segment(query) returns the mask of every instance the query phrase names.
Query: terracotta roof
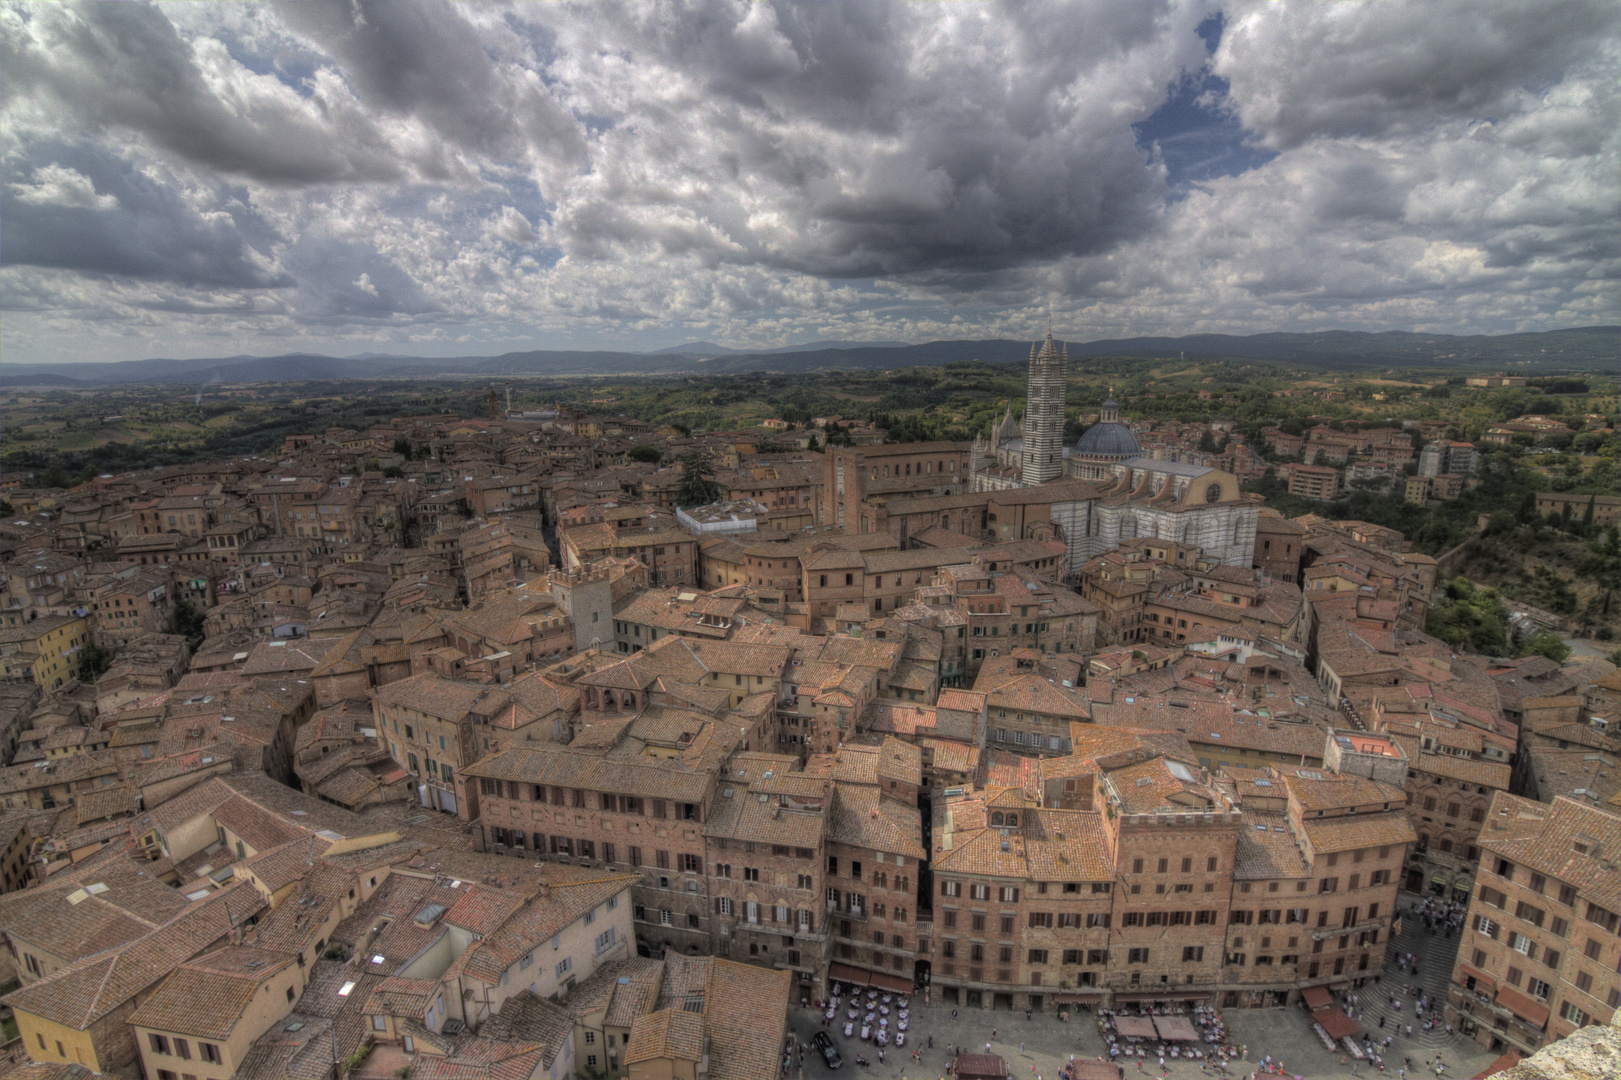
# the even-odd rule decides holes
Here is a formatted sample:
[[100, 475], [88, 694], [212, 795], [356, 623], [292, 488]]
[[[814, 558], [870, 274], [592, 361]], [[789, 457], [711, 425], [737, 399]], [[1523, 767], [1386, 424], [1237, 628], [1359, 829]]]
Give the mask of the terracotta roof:
[[1033, 880], [1050, 882], [1081, 881], [1108, 881], [1113, 879], [1112, 857], [1101, 814], [1089, 811], [1027, 810], [1024, 825], [1029, 876]]
[[1298, 879], [1308, 877], [1310, 870], [1284, 815], [1246, 812], [1238, 831], [1234, 880], [1259, 880]]
[[129, 1018], [129, 1024], [225, 1042], [264, 981], [291, 963], [291, 957], [251, 947], [232, 947], [183, 964], [158, 986]]
[[642, 1062], [663, 1059], [673, 1059], [697, 1062], [703, 1058], [703, 1015], [676, 1009], [662, 1009], [639, 1017], [632, 1025], [624, 1061], [627, 1066]]
[[1403, 812], [1394, 811], [1387, 813], [1375, 813], [1306, 820], [1302, 826], [1315, 854], [1326, 854], [1381, 846], [1416, 843], [1417, 837], [1409, 817]]
[[[1616, 852], [1621, 850], [1621, 817], [1607, 809], [1588, 806], [1562, 795], [1549, 805], [1499, 793], [1495, 795], [1479, 840], [1482, 849], [1576, 887], [1604, 907], [1604, 899], [1621, 895], [1621, 869], [1617, 869]], [[1578, 844], [1588, 849], [1585, 853], [1576, 851]]]
[[[141, 994], [173, 970], [176, 964], [228, 935], [237, 921], [263, 908], [257, 892], [245, 884], [234, 884], [192, 904], [179, 916], [143, 937], [69, 965], [42, 980], [8, 995], [3, 1001], [17, 1009], [80, 1031]], [[246, 900], [250, 906], [239, 916], [237, 911], [237, 900]]]
[[709, 1039], [711, 1080], [755, 1080], [776, 1075], [780, 1063], [793, 973], [715, 958], [706, 990], [705, 1026]]
[[917, 808], [883, 797], [876, 788], [840, 786], [836, 790], [828, 825], [828, 838], [835, 842], [920, 859], [928, 855], [922, 844], [921, 815]]

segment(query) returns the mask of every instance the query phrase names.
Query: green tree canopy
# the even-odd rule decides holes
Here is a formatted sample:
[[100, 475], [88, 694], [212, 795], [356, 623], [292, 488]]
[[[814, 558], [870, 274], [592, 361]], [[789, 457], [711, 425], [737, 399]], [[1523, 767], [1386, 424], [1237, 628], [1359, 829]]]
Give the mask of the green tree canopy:
[[707, 455], [695, 452], [683, 458], [683, 475], [676, 494], [677, 507], [684, 508], [699, 506], [718, 501], [722, 494], [720, 486], [712, 477], [712, 465]]

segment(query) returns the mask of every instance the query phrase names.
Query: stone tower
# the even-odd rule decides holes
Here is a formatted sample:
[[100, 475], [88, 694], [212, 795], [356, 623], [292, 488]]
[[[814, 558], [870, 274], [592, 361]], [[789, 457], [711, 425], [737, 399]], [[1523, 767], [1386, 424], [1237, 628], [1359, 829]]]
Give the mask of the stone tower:
[[1024, 485], [1033, 485], [1060, 478], [1064, 472], [1063, 439], [1067, 382], [1067, 345], [1060, 350], [1050, 331], [1039, 350], [1033, 345], [1029, 365], [1026, 408], [1023, 426], [1023, 450], [1021, 480]]
[[571, 618], [575, 635], [575, 649], [580, 652], [596, 646], [610, 652], [615, 649], [612, 615], [611, 581], [607, 565], [598, 564], [570, 570], [552, 570], [548, 576], [551, 594], [559, 609]]

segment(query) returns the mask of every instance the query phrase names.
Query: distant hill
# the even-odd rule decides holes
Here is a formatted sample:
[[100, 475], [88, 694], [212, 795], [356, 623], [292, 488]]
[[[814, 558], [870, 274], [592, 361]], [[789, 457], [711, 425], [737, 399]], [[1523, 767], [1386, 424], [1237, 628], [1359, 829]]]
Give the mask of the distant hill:
[[[1028, 358], [1031, 342], [994, 339], [936, 341], [923, 344], [820, 342], [748, 353], [700, 342], [650, 353], [573, 350], [534, 350], [487, 356], [440, 358], [365, 354], [344, 358], [307, 354], [179, 360], [155, 359], [109, 363], [0, 365], [0, 385], [64, 386], [155, 382], [193, 384], [224, 382], [504, 376], [643, 375], [769, 371], [793, 373], [834, 370], [884, 370], [972, 361], [1014, 363]], [[1538, 371], [1613, 371], [1621, 339], [1621, 326], [1595, 326], [1525, 334], [1461, 336], [1399, 332], [1330, 331], [1310, 334], [1274, 333], [1245, 336], [1207, 334], [1178, 337], [1146, 337], [1068, 343], [1071, 359], [1107, 356], [1250, 360], [1323, 371], [1415, 366], [1467, 369], [1486, 367]]]
[[708, 342], [696, 342], [655, 350], [652, 355], [686, 354], [691, 355], [717, 355], [730, 354], [742, 351]]
[[761, 350], [744, 350], [703, 342], [690, 343], [658, 350], [650, 355], [665, 355], [680, 354], [705, 357], [735, 355], [771, 355], [792, 352], [808, 352], [832, 349], [879, 348], [905, 348], [909, 343], [894, 341], [860, 342], [836, 340], [818, 340], [793, 345]]

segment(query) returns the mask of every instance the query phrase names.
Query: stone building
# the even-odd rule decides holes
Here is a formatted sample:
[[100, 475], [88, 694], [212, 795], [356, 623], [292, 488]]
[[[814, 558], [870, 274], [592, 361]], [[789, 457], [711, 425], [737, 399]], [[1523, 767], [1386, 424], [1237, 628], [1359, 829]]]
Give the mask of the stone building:
[[1401, 748], [1409, 763], [1405, 783], [1408, 794], [1408, 810], [1417, 838], [1405, 885], [1409, 890], [1462, 901], [1469, 895], [1479, 854], [1477, 841], [1494, 795], [1509, 788], [1516, 743], [1512, 726], [1493, 713], [1435, 690], [1427, 683], [1381, 689], [1373, 697], [1370, 726]]
[[1615, 860], [1621, 845], [1621, 819], [1608, 807], [1594, 807], [1560, 796], [1550, 806], [1498, 792], [1493, 799], [1479, 843], [1480, 861], [1445, 1005], [1446, 1019], [1488, 1049], [1534, 1051], [1591, 1023], [1611, 1023], [1621, 1002], [1621, 980], [1618, 976], [1621, 876]]
[[870, 496], [896, 497], [953, 494], [965, 489], [969, 468], [969, 444], [953, 442], [922, 442], [856, 447], [828, 447], [825, 453], [821, 486], [816, 490], [816, 525], [832, 526], [848, 534], [875, 531], [868, 526], [862, 504]]
[[1072, 757], [1044, 764], [1036, 787], [987, 787], [944, 799], [935, 808], [931, 912], [936, 941], [932, 980], [944, 999], [973, 1007], [1036, 1008], [1074, 1004], [1194, 1001], [1228, 1007], [1282, 1006], [1308, 988], [1349, 983], [1379, 969], [1394, 910], [1400, 869], [1413, 836], [1399, 786], [1349, 771], [1267, 768], [1213, 775], [1185, 754], [1164, 754], [1135, 733], [1088, 727], [1087, 744]]

